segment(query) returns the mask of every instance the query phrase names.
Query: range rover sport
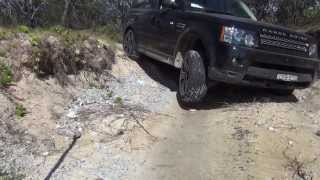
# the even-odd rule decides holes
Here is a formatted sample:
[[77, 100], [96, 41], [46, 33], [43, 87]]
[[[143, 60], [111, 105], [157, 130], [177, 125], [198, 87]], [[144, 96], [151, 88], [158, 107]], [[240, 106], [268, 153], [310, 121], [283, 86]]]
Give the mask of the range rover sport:
[[205, 98], [209, 82], [222, 82], [232, 84], [246, 85], [267, 88], [280, 95], [291, 95], [295, 89], [301, 89], [309, 87], [317, 78], [319, 68], [318, 49], [315, 39], [307, 34], [301, 33], [282, 27], [260, 22], [256, 18], [252, 12], [242, 0], [136, 0], [129, 12], [125, 24], [123, 47], [128, 56], [134, 58], [144, 55], [179, 68], [180, 72], [178, 95], [179, 101], [186, 105], [198, 103]]

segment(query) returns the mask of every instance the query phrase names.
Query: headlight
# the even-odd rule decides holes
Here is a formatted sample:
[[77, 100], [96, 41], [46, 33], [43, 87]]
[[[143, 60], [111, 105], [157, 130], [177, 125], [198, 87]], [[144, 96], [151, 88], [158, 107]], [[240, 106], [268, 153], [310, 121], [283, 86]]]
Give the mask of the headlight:
[[318, 49], [317, 44], [311, 44], [309, 48], [309, 55], [310, 57], [314, 57], [317, 56], [318, 51], [317, 53]]
[[240, 45], [244, 45], [250, 47], [257, 47], [258, 45], [256, 40], [255, 33], [245, 30], [233, 27], [228, 27], [224, 26], [223, 25], [220, 39], [223, 43], [224, 42], [231, 44]]

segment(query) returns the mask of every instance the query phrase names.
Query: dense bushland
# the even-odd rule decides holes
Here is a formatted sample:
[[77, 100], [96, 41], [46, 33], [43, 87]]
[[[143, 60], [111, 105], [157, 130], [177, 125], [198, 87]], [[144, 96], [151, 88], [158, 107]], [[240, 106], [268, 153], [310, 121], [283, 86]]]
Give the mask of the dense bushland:
[[[79, 29], [90, 28], [98, 26], [108, 26], [108, 31], [112, 30], [116, 32], [121, 28], [121, 23], [126, 15], [134, 0], [51, 0], [0, 0], [0, 24], [3, 25], [26, 25], [31, 27], [46, 26], [59, 25], [71, 28], [75, 28]], [[313, 22], [320, 16], [320, 5], [319, 0], [245, 0], [250, 6], [260, 20], [276, 23], [289, 26], [295, 26]]]

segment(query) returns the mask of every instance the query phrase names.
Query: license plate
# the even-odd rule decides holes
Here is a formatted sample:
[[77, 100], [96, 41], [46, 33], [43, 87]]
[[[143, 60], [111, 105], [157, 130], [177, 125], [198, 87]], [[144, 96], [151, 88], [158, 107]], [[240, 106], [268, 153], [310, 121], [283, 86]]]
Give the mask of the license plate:
[[298, 81], [298, 76], [289, 74], [277, 74], [277, 79], [280, 80], [288, 82]]

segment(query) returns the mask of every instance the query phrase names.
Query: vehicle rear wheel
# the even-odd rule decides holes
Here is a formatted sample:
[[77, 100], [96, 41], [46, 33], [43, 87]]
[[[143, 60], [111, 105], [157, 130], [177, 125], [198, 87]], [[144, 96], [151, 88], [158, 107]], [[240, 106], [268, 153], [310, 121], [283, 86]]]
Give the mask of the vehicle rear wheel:
[[139, 52], [138, 54], [137, 49], [136, 38], [134, 33], [130, 28], [126, 33], [123, 40], [123, 48], [128, 57], [135, 59], [138, 59], [139, 57]]
[[272, 93], [279, 96], [289, 96], [293, 94], [294, 93], [294, 89], [272, 89], [271, 92]]
[[200, 52], [193, 50], [189, 50], [185, 55], [181, 69], [180, 74], [178, 94], [178, 100], [181, 105], [189, 107], [195, 105], [203, 100], [207, 93], [207, 80], [206, 73], [203, 56], [202, 56]]

